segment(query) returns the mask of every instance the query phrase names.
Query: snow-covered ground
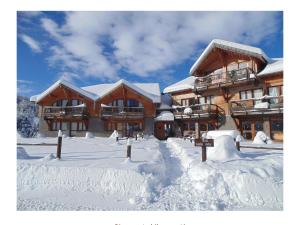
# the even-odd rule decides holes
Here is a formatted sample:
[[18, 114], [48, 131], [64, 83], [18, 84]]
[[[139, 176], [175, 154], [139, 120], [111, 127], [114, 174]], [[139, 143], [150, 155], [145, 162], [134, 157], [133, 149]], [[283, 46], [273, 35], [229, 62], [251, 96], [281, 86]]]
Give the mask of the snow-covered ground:
[[[132, 141], [132, 160], [126, 159], [126, 140], [116, 141], [110, 138], [63, 138], [62, 156], [61, 160], [55, 159], [56, 146], [18, 146], [17, 151], [17, 210], [24, 210], [283, 210], [283, 152], [276, 150], [242, 149], [241, 153], [230, 153], [232, 149], [220, 158], [215, 157], [216, 149], [208, 148], [208, 159], [206, 163], [201, 162], [201, 154], [200, 147], [195, 147], [189, 141], [176, 138], [170, 138], [166, 141], [160, 141], [151, 136]], [[24, 138], [18, 137], [18, 143], [57, 143], [57, 138]], [[277, 148], [280, 144], [275, 143], [271, 145]], [[226, 144], [227, 148], [232, 148], [231, 144]]]

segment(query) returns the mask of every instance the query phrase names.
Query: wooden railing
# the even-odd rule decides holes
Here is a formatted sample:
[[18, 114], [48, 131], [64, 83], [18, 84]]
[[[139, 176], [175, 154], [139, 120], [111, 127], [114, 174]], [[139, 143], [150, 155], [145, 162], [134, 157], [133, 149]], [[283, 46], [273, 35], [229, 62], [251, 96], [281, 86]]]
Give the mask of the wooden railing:
[[273, 113], [283, 113], [283, 96], [274, 97], [272, 96], [264, 96], [260, 98], [253, 98], [244, 100], [232, 101], [230, 103], [230, 110], [232, 115], [239, 115], [252, 114]]
[[242, 68], [244, 69], [233, 70], [216, 74], [211, 74], [206, 76], [200, 77], [195, 80], [195, 88], [197, 89], [201, 89], [206, 88], [209, 86], [237, 82], [246, 81], [250, 79], [254, 78], [253, 72], [251, 68]]
[[[224, 110], [218, 106], [214, 104], [195, 104], [197, 105], [187, 106], [179, 106], [175, 108], [174, 107], [173, 113], [176, 119], [177, 118], [196, 117], [208, 117], [214, 115], [216, 115], [220, 113], [224, 113]], [[191, 110], [187, 109], [190, 108]]]
[[111, 106], [101, 106], [101, 117], [119, 117], [124, 118], [122, 117], [133, 118], [143, 118], [144, 116], [144, 107], [129, 107]]
[[76, 117], [83, 117], [88, 116], [87, 108], [83, 103], [82, 105], [74, 106], [67, 106], [63, 107], [59, 106], [45, 106], [43, 110], [43, 117], [46, 119], [57, 118]]

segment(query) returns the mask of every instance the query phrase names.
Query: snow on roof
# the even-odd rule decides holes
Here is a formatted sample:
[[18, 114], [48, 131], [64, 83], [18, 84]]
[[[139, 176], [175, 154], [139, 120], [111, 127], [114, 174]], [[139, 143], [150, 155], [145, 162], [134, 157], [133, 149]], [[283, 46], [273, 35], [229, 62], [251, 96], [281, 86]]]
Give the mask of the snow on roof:
[[163, 90], [163, 93], [171, 93], [179, 91], [187, 90], [192, 89], [193, 91], [194, 87], [195, 79], [198, 78], [194, 76], [190, 76], [178, 82], [167, 87]]
[[172, 112], [166, 111], [162, 111], [155, 119], [155, 121], [174, 121], [174, 116]]
[[84, 96], [93, 100], [97, 97], [95, 95], [84, 90], [75, 86], [72, 84], [64, 80], [59, 80], [56, 82], [43, 92], [41, 94], [33, 96], [29, 99], [32, 101], [38, 102], [53, 91], [54, 90], [61, 85], [63, 85], [79, 93]]
[[269, 63], [261, 72], [257, 74], [257, 76], [261, 76], [265, 75], [279, 72], [283, 71], [283, 59], [281, 58], [276, 58], [278, 59], [273, 59], [273, 62]]
[[238, 43], [223, 40], [219, 39], [213, 39], [203, 52], [191, 68], [190, 70], [190, 74], [193, 74], [198, 66], [202, 63], [207, 56], [212, 50], [215, 47], [236, 52], [238, 52], [246, 54], [251, 55], [258, 58], [263, 58], [267, 61], [269, 61], [270, 60], [268, 56], [266, 55], [262, 49], [255, 47]]
[[94, 100], [96, 100], [102, 97], [103, 97], [117, 88], [121, 85], [123, 84], [134, 90], [139, 93], [148, 98], [155, 103], [160, 103], [161, 101], [160, 92], [160, 88], [158, 83], [130, 83], [127, 81], [122, 79], [118, 81], [118, 82], [110, 84], [101, 84], [83, 87], [80, 88], [84, 90], [94, 94], [98, 97]]

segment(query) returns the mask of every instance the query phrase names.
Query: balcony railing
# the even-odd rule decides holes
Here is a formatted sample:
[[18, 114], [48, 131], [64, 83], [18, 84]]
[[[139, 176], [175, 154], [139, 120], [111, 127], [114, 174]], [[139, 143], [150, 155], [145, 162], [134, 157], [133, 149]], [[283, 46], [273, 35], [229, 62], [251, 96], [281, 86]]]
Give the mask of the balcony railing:
[[233, 70], [216, 74], [212, 74], [202, 77], [197, 78], [195, 81], [195, 88], [199, 90], [200, 89], [204, 89], [210, 86], [218, 86], [223, 84], [234, 83], [245, 81], [255, 78], [255, 76], [251, 68], [242, 68], [244, 69]]
[[78, 117], [84, 117], [88, 116], [87, 108], [85, 104], [80, 104], [82, 105], [74, 106], [67, 106], [63, 107], [59, 106], [45, 106], [43, 110], [43, 115], [45, 119], [58, 118]]
[[192, 118], [207, 117], [217, 116], [219, 113], [224, 114], [224, 110], [214, 104], [194, 104], [196, 105], [188, 106], [178, 106], [174, 107], [173, 113], [176, 119]]
[[266, 114], [283, 113], [283, 96], [274, 97], [272, 96], [264, 96], [260, 98], [253, 98], [244, 100], [232, 101], [230, 102], [230, 106], [231, 114], [234, 115], [241, 115], [262, 114]]
[[111, 106], [101, 106], [101, 117], [106, 118], [112, 117], [119, 118], [143, 118], [144, 116], [144, 107], [129, 107]]

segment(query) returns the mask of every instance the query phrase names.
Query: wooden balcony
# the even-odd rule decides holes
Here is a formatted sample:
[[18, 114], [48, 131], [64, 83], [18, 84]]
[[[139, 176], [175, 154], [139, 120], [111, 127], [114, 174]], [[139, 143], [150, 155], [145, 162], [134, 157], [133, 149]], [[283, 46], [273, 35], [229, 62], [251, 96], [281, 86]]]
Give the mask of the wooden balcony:
[[224, 72], [217, 74], [213, 74], [197, 78], [195, 81], [195, 90], [198, 91], [205, 90], [209, 88], [217, 88], [221, 86], [229, 86], [237, 83], [246, 82], [255, 79], [255, 76], [251, 68], [242, 68], [244, 69], [235, 70]]
[[140, 119], [144, 118], [144, 107], [128, 107], [110, 106], [101, 106], [101, 117], [104, 118], [115, 118], [124, 119], [128, 118], [129, 119]]
[[84, 118], [88, 117], [88, 115], [87, 108], [85, 104], [81, 104], [83, 105], [73, 106], [67, 106], [63, 107], [57, 106], [45, 106], [43, 109], [43, 115], [44, 119], [48, 120], [49, 119], [57, 119], [80, 118]]
[[174, 108], [173, 112], [175, 119], [179, 119], [198, 118], [217, 118], [219, 114], [224, 114], [224, 110], [217, 106], [218, 105], [210, 104], [198, 104], [190, 106], [183, 107], [185, 106], [179, 106], [175, 108]]
[[245, 99], [247, 100], [231, 101], [230, 104], [230, 110], [232, 115], [234, 116], [249, 115], [270, 114], [276, 114], [283, 113], [283, 96], [276, 97], [268, 96], [264, 96], [260, 98]]

